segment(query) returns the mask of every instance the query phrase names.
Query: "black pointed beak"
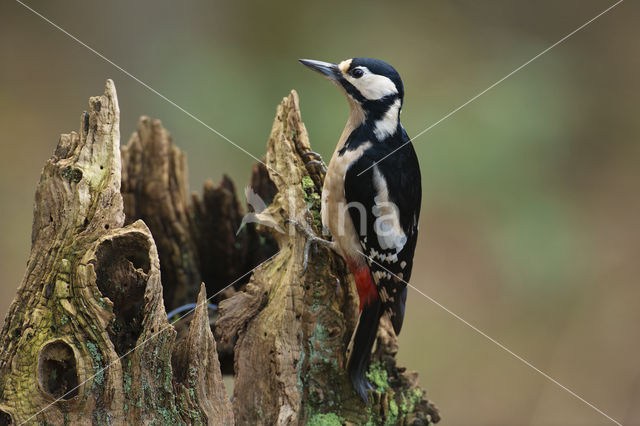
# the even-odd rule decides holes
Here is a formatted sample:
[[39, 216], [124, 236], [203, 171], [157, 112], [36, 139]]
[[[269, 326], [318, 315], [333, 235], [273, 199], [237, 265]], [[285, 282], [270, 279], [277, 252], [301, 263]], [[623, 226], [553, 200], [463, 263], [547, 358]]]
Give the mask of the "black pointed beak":
[[306, 59], [299, 59], [299, 62], [313, 70], [322, 74], [332, 80], [337, 80], [339, 74], [338, 65], [330, 63], [321, 61]]

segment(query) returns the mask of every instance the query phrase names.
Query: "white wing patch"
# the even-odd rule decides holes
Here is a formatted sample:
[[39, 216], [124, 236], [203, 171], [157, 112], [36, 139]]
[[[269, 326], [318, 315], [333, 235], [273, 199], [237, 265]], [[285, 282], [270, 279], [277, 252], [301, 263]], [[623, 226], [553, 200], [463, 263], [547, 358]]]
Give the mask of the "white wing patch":
[[380, 247], [384, 250], [395, 250], [395, 254], [385, 256], [385, 260], [391, 262], [397, 262], [397, 255], [403, 248], [407, 241], [407, 238], [400, 224], [399, 213], [398, 207], [393, 203], [389, 199], [387, 184], [384, 178], [380, 172], [378, 166], [373, 166], [373, 183], [378, 195], [374, 198], [375, 204], [373, 207], [372, 212], [376, 218], [374, 225], [374, 230], [377, 236]]

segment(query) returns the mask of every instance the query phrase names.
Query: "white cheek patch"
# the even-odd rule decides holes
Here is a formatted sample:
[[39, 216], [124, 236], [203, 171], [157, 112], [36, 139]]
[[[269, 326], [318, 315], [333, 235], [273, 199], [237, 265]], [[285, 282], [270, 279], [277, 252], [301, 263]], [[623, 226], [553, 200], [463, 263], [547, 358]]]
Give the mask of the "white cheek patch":
[[352, 85], [356, 87], [361, 94], [368, 100], [377, 100], [387, 96], [397, 94], [398, 92], [396, 87], [392, 80], [387, 77], [371, 73], [366, 66], [356, 67], [361, 69], [365, 72], [363, 76], [357, 79], [347, 74], [345, 77]]

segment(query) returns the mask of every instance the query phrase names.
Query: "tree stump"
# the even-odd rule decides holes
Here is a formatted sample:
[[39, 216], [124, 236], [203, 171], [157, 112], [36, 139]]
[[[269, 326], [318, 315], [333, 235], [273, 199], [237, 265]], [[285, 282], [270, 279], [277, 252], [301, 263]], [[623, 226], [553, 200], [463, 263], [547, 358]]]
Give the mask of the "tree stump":
[[[371, 406], [365, 405], [354, 393], [345, 372], [346, 350], [357, 319], [358, 301], [353, 283], [340, 256], [323, 248], [313, 253], [307, 273], [301, 277], [304, 237], [284, 223], [290, 217], [319, 230], [319, 197], [323, 177], [322, 170], [305, 164], [305, 152], [310, 150], [295, 91], [282, 100], [267, 146], [266, 165], [255, 165], [250, 184], [269, 205], [266, 210], [252, 212], [260, 225], [248, 224], [235, 236], [244, 216], [232, 181], [225, 177], [219, 187], [207, 182], [202, 198], [189, 194], [185, 158], [158, 121], [142, 117], [128, 145], [120, 151], [118, 106], [114, 83], [108, 80], [104, 95], [90, 98], [89, 111], [82, 114], [80, 132], [62, 135], [53, 157], [45, 165], [36, 190], [31, 252], [25, 275], [0, 333], [0, 424], [148, 424], [426, 424], [439, 421], [439, 414], [417, 383], [417, 376], [396, 365], [397, 340], [388, 321], [382, 321], [369, 375], [376, 388]], [[231, 404], [222, 379], [217, 347], [233, 357], [234, 396]], [[197, 305], [194, 312], [174, 326], [167, 319], [165, 308], [196, 301]], [[206, 295], [217, 297], [221, 305], [213, 328], [221, 341], [214, 340]]]

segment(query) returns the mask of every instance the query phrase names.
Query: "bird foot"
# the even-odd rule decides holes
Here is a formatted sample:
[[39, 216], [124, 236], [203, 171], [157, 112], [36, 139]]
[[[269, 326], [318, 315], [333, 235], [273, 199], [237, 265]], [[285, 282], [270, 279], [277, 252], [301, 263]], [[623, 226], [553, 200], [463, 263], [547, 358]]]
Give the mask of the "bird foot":
[[322, 158], [321, 155], [315, 152], [311, 151], [308, 151], [303, 154], [304, 157], [310, 158], [314, 158], [305, 163], [305, 166], [314, 165], [320, 166], [324, 174], [326, 174], [327, 168], [327, 167]]
[[311, 246], [315, 244], [319, 244], [329, 248], [335, 251], [337, 250], [337, 245], [335, 242], [329, 241], [319, 237], [310, 229], [299, 222], [291, 219], [286, 219], [285, 222], [291, 223], [300, 232], [305, 235], [306, 241], [304, 250], [303, 267], [301, 274], [302, 277], [306, 272], [308, 267], [309, 257], [309, 253]]

